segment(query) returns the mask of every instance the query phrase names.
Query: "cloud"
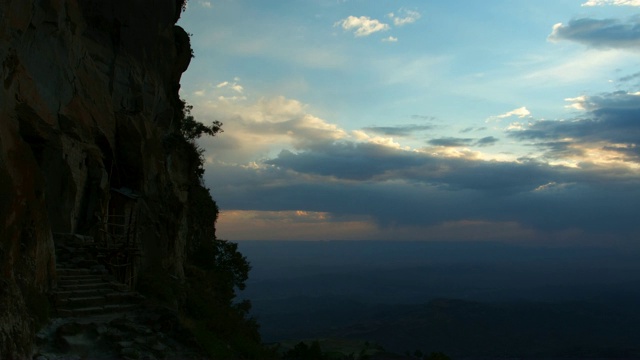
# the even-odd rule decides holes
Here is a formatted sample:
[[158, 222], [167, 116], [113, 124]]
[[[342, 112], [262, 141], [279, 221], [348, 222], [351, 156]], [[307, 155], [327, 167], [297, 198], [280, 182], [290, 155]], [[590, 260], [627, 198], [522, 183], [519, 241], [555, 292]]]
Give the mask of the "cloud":
[[420, 125], [412, 124], [410, 125], [387, 127], [377, 126], [379, 127], [367, 127], [363, 128], [363, 130], [384, 135], [389, 136], [406, 137], [411, 136], [413, 133], [431, 130], [435, 127], [428, 125]]
[[250, 100], [245, 96], [229, 95], [215, 98], [205, 102], [200, 101], [198, 106], [194, 106], [194, 116], [205, 124], [215, 120], [221, 121], [224, 125], [224, 133], [214, 138], [202, 139], [202, 146], [207, 148], [212, 157], [231, 162], [246, 163], [271, 154], [277, 154], [282, 148], [299, 149], [305, 149], [317, 147], [324, 143], [328, 143], [348, 137], [347, 133], [337, 126], [309, 113], [306, 105], [299, 101], [280, 96]]
[[590, 0], [580, 5], [583, 6], [589, 7], [598, 6], [604, 6], [608, 5], [619, 6], [631, 6], [636, 7], [640, 6], [640, 0]]
[[499, 141], [500, 140], [492, 136], [487, 136], [489, 137], [484, 137], [476, 141], [476, 146], [484, 147], [493, 145]]
[[220, 95], [219, 97], [218, 95], [218, 100], [222, 102], [233, 102], [245, 100], [248, 98], [245, 96], [228, 96]]
[[442, 138], [429, 140], [428, 143], [435, 146], [450, 147], [457, 147], [470, 146], [474, 140], [470, 138], [460, 138], [448, 137], [446, 138]]
[[212, 8], [212, 3], [209, 1], [199, 1], [199, 3], [202, 7], [207, 8]]
[[404, 9], [400, 9], [399, 12], [401, 14], [389, 13], [387, 16], [393, 20], [395, 26], [401, 26], [413, 23], [417, 21], [417, 20], [421, 18], [421, 14], [417, 11]]
[[376, 19], [372, 19], [366, 16], [354, 17], [356, 16], [350, 16], [346, 18], [335, 23], [334, 26], [341, 26], [345, 30], [351, 30], [355, 29], [354, 33], [356, 37], [368, 36], [376, 32], [389, 30], [390, 26], [387, 24], [383, 23]]
[[382, 41], [384, 42], [397, 42], [398, 40], [398, 38], [396, 37], [390, 36], [386, 38], [383, 38]]
[[415, 115], [411, 115], [411, 118], [414, 119], [424, 120], [429, 121], [433, 121], [437, 119], [435, 116], [421, 115], [413, 114]]
[[475, 131], [483, 131], [487, 129], [486, 127], [477, 127], [479, 128], [472, 127], [468, 127], [459, 131], [461, 133], [467, 133]]
[[[259, 167], [242, 169], [247, 175], [239, 176], [235, 167], [228, 166], [216, 168], [218, 179], [210, 183], [220, 207], [231, 210], [277, 211], [304, 211], [328, 213], [332, 216], [371, 217], [382, 231], [397, 228], [415, 227], [417, 231], [451, 222], [474, 221], [496, 223], [510, 222], [540, 232], [553, 232], [574, 229], [593, 234], [617, 233], [620, 238], [631, 239], [640, 232], [633, 206], [640, 200], [640, 180], [629, 171], [601, 171], [591, 168], [584, 169], [550, 165], [535, 161], [503, 162], [445, 158], [419, 152], [396, 149], [374, 144], [358, 144], [351, 142], [337, 142], [315, 149], [296, 152], [285, 150]], [[563, 186], [551, 186], [552, 182]]]
[[596, 96], [584, 96], [568, 99], [573, 102], [572, 107], [582, 110], [586, 114], [573, 119], [561, 121], [535, 121], [509, 134], [516, 139], [533, 141], [533, 145], [545, 149], [549, 158], [556, 159], [570, 160], [576, 164], [586, 164], [590, 163], [603, 165], [640, 167], [640, 107], [640, 94], [620, 91]]
[[555, 41], [566, 40], [580, 43], [595, 48], [614, 48], [636, 50], [640, 48], [640, 16], [630, 18], [626, 23], [616, 19], [606, 19], [600, 20], [596, 19], [586, 18], [572, 20], [566, 25], [559, 23], [554, 25], [551, 33], [548, 38], [551, 41]]
[[565, 100], [566, 102], [570, 102], [570, 104], [564, 107], [571, 108], [577, 110], [586, 110], [586, 108], [587, 96], [582, 95], [577, 97], [571, 98], [566, 98]]
[[337, 217], [325, 212], [299, 211], [264, 211], [242, 210], [221, 211], [216, 227], [217, 234], [233, 233], [233, 241], [240, 240], [324, 240], [353, 240], [372, 239], [367, 236], [380, 232], [375, 223], [370, 218], [342, 216]]
[[430, 145], [444, 147], [465, 147], [472, 146], [485, 147], [493, 145], [500, 140], [492, 136], [488, 136], [479, 139], [467, 138], [460, 138], [450, 137], [434, 139], [429, 140], [428, 142]]
[[243, 93], [244, 88], [240, 85], [235, 83], [230, 88], [238, 93]]
[[500, 115], [490, 117], [487, 121], [503, 119], [513, 117], [524, 118], [528, 116], [530, 116], [531, 112], [525, 107], [521, 107]]
[[240, 94], [242, 94], [244, 90], [243, 86], [240, 85], [236, 82], [230, 83], [229, 81], [225, 81], [216, 85], [216, 88], [223, 88], [227, 87]]
[[[221, 208], [230, 213], [226, 227], [237, 230], [248, 223], [254, 224], [265, 237], [270, 225], [277, 227], [272, 238], [285, 235], [288, 223], [291, 232], [303, 237], [336, 225], [330, 237], [355, 239], [382, 236], [424, 239], [424, 231], [438, 229], [438, 234], [450, 233], [451, 226], [463, 226], [468, 229], [483, 229], [488, 237], [499, 234], [503, 225], [517, 230], [510, 234], [528, 234], [531, 239], [556, 239], [568, 232], [603, 239], [637, 240], [640, 230], [634, 206], [640, 202], [639, 155], [640, 129], [640, 95], [624, 91], [580, 98], [584, 108], [579, 117], [562, 121], [530, 121], [507, 133], [511, 140], [542, 151], [542, 156], [509, 161], [486, 161], [468, 151], [459, 150], [457, 158], [445, 148], [441, 150], [405, 148], [387, 138], [368, 136], [365, 131], [390, 136], [409, 135], [430, 129], [428, 125], [411, 124], [392, 127], [368, 127], [358, 136], [312, 114], [304, 103], [281, 96], [240, 103], [213, 103], [207, 108], [198, 110], [225, 123], [225, 133], [202, 144], [213, 159], [206, 164], [205, 180]], [[431, 139], [433, 146], [491, 146], [500, 140], [491, 136], [477, 138], [471, 137]], [[251, 231], [245, 231], [243, 236], [250, 237]], [[514, 116], [525, 114], [514, 110]]]
[[640, 80], [640, 72], [638, 72], [633, 74], [632, 74], [622, 77], [617, 80], [620, 82], [628, 82], [638, 80]]

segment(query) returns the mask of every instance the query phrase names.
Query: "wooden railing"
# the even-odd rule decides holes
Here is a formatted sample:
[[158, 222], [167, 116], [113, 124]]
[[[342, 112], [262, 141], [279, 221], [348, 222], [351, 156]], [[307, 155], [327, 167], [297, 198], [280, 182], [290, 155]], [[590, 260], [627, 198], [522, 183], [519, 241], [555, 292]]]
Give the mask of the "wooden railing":
[[111, 274], [119, 281], [125, 284], [132, 290], [135, 284], [134, 280], [136, 275], [136, 260], [141, 255], [137, 243], [139, 233], [138, 224], [135, 217], [132, 213], [130, 216], [120, 215], [109, 215], [104, 219], [101, 231], [101, 240], [96, 245], [99, 254], [103, 263]]

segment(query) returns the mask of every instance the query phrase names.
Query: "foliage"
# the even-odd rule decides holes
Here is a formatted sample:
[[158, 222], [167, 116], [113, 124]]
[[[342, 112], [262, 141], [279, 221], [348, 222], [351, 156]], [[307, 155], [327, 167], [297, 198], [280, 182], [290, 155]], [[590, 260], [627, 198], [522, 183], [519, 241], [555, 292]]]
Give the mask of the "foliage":
[[308, 345], [304, 342], [300, 342], [294, 346], [294, 348], [288, 351], [284, 354], [282, 358], [286, 360], [325, 360], [326, 358], [325, 354], [322, 351], [319, 343], [317, 340]]
[[211, 126], [207, 126], [195, 120], [195, 118], [191, 115], [192, 105], [189, 105], [183, 102], [183, 118], [181, 119], [180, 130], [185, 140], [192, 142], [204, 135], [215, 136], [217, 133], [222, 132], [222, 123], [219, 121], [213, 121]]
[[[265, 359], [276, 358], [275, 353], [262, 345], [256, 320], [248, 315], [252, 305], [248, 301], [236, 302], [236, 290], [243, 290], [251, 267], [245, 256], [240, 253], [236, 243], [217, 239], [215, 233], [215, 224], [218, 214], [218, 208], [209, 191], [202, 183], [204, 168], [203, 149], [195, 143], [203, 135], [214, 136], [221, 131], [222, 123], [214, 121], [209, 127], [196, 120], [191, 114], [192, 106], [180, 99], [176, 114], [177, 122], [172, 133], [165, 139], [168, 150], [177, 153], [190, 175], [188, 199], [188, 214], [189, 222], [187, 238], [187, 261], [185, 265], [185, 281], [180, 288], [180, 303], [185, 325], [212, 358], [255, 359]], [[171, 296], [161, 294], [171, 300]], [[183, 10], [187, 1], [183, 1]]]
[[[188, 197], [189, 201], [188, 208], [188, 216], [190, 222], [187, 245], [187, 252], [191, 258], [199, 256], [198, 251], [202, 242], [206, 242], [216, 238], [215, 224], [217, 220], [219, 212], [218, 206], [211, 196], [209, 189], [200, 184], [195, 184], [190, 187]], [[204, 260], [200, 259], [199, 263], [205, 263], [211, 259]]]
[[[225, 240], [214, 240], [212, 241], [206, 241], [202, 243], [200, 249], [194, 255], [193, 259], [194, 263], [203, 269], [212, 271], [222, 277], [222, 281], [219, 285], [231, 290], [235, 288], [242, 290], [245, 288], [245, 282], [248, 278], [248, 273], [251, 268], [246, 258], [237, 249], [237, 243], [230, 242]], [[231, 296], [235, 296], [234, 292]]]
[[223, 131], [221, 122], [217, 121], [213, 121], [211, 125], [207, 126], [196, 120], [191, 114], [192, 106], [187, 104], [184, 100], [179, 100], [178, 105], [175, 109], [175, 123], [171, 130], [164, 140], [164, 144], [168, 153], [175, 153], [183, 157], [182, 162], [187, 168], [187, 171], [192, 178], [193, 185], [202, 183], [202, 178], [204, 174], [204, 149], [197, 145], [196, 140], [204, 135], [213, 136]]
[[180, 11], [183, 12], [186, 10], [188, 0], [177, 0], [178, 7], [182, 10]]
[[[256, 320], [248, 316], [251, 306], [250, 301], [235, 302], [235, 289], [243, 289], [251, 266], [243, 255], [237, 251], [237, 244], [223, 240], [215, 240], [203, 241], [190, 258], [191, 262], [186, 269], [187, 273], [186, 314], [195, 321], [196, 335], [205, 346], [213, 357], [246, 359], [259, 358], [270, 358], [269, 353], [261, 344]], [[212, 346], [221, 342], [227, 347]]]
[[167, 271], [165, 271], [158, 266], [152, 266], [149, 268], [144, 270], [139, 276], [135, 289], [146, 297], [170, 308], [176, 308], [179, 303], [179, 298], [178, 294], [182, 293], [182, 288], [177, 280], [171, 277]]

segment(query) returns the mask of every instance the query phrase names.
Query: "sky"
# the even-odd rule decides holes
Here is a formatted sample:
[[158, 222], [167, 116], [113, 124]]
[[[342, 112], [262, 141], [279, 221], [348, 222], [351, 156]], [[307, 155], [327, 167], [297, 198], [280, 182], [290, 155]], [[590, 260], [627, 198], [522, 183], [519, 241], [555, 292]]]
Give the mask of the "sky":
[[194, 107], [192, 113], [200, 122], [222, 121], [224, 133], [200, 141], [206, 160], [204, 180], [221, 210], [217, 225], [217, 237], [230, 240], [375, 240], [494, 241], [559, 246], [574, 245], [639, 247], [640, 235], [640, 0], [249, 0], [191, 0], [179, 23], [190, 34], [195, 56], [181, 82], [181, 96]]

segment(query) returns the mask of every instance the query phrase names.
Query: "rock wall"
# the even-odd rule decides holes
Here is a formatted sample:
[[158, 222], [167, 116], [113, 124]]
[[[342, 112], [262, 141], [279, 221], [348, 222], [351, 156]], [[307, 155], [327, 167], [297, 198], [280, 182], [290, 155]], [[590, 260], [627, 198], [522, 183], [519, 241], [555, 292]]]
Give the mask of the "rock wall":
[[178, 94], [180, 77], [189, 65], [191, 50], [187, 33], [175, 24], [181, 11], [182, 0], [3, 0], [0, 4], [0, 225], [0, 358], [18, 358], [29, 354], [36, 325], [33, 315], [33, 302], [27, 294], [46, 294], [55, 283], [55, 260], [52, 233], [73, 233], [98, 236], [101, 221], [108, 212], [112, 188], [128, 188], [137, 194], [141, 235], [142, 266], [160, 266], [172, 275], [182, 277], [187, 228], [186, 204], [191, 177], [184, 161], [185, 155], [167, 145], [167, 138], [175, 133], [183, 109]]

